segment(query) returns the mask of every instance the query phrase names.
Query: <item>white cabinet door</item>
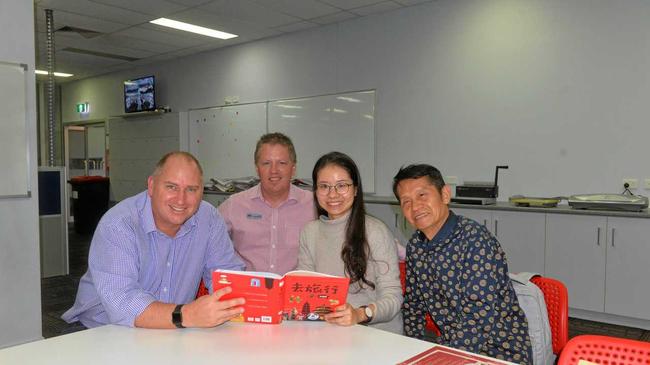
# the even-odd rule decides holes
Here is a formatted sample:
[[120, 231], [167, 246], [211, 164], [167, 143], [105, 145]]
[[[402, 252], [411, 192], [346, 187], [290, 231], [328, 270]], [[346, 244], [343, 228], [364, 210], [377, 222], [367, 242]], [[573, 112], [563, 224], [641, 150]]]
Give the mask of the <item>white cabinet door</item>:
[[509, 271], [515, 273], [524, 271], [545, 274], [544, 260], [545, 252], [546, 214], [529, 212], [525, 213], [509, 211], [492, 211], [493, 228], [493, 232], [506, 253]]
[[650, 264], [650, 223], [647, 219], [621, 218], [608, 217], [607, 262], [606, 267], [607, 272], [605, 306], [605, 312], [613, 314], [650, 320]]
[[398, 239], [401, 243], [405, 244], [406, 242], [411, 236], [414, 230], [408, 228], [410, 227], [406, 222], [399, 206], [393, 204], [381, 203], [365, 203], [366, 213], [379, 219], [391, 230], [396, 239]]
[[476, 221], [480, 224], [486, 226], [493, 234], [494, 232], [492, 222], [492, 212], [489, 210], [476, 209], [466, 208], [458, 208], [454, 207], [450, 208], [454, 213], [458, 214]]
[[569, 297], [569, 306], [573, 308], [603, 312], [605, 292], [606, 234], [607, 218], [598, 216], [583, 216], [564, 214], [547, 214], [545, 270], [545, 275], [562, 281], [568, 289]]

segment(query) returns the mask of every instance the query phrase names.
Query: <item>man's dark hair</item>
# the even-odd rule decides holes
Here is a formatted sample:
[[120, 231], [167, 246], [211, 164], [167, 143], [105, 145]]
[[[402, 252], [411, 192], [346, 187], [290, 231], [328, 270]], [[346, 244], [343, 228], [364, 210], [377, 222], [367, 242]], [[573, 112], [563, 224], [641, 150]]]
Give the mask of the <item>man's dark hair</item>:
[[412, 164], [405, 167], [401, 167], [400, 169], [393, 179], [393, 192], [398, 201], [400, 200], [397, 191], [397, 187], [400, 182], [407, 179], [417, 179], [423, 177], [427, 177], [430, 183], [437, 188], [437, 190], [441, 193], [445, 183], [441, 173], [437, 168], [427, 164]]

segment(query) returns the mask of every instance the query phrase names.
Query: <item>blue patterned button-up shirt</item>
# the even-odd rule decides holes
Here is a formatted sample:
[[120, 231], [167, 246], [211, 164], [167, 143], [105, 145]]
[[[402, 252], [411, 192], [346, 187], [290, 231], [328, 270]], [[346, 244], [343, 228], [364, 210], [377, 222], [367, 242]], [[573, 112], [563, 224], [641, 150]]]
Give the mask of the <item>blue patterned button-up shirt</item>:
[[429, 241], [421, 231], [416, 231], [407, 247], [406, 271], [407, 281], [403, 309], [404, 333], [410, 337], [424, 338], [425, 314], [429, 312], [442, 334], [436, 341], [444, 345], [521, 364], [531, 364], [531, 346], [525, 314], [520, 306], [509, 278], [505, 254], [497, 240], [485, 227], [470, 219], [456, 215], [450, 211], [449, 217], [438, 233]]

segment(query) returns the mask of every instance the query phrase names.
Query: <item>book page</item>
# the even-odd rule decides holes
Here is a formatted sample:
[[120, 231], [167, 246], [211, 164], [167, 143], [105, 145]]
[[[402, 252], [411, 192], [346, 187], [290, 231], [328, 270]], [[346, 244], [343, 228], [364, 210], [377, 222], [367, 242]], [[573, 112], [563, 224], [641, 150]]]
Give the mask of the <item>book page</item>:
[[306, 320], [315, 321], [324, 320], [324, 315], [332, 312], [337, 307], [346, 303], [349, 284], [348, 278], [325, 275], [302, 275], [294, 274], [285, 276], [284, 283], [283, 310], [283, 319], [290, 320]]
[[276, 324], [281, 322], [282, 306], [282, 291], [283, 281], [275, 274], [264, 273], [246, 272], [223, 270], [215, 270], [213, 273], [213, 284], [214, 290], [229, 286], [232, 290], [232, 292], [221, 297], [220, 300], [226, 300], [236, 298], [245, 298], [245, 303], [243, 306], [244, 312], [232, 321], [241, 321], [257, 323], [261, 323]]
[[238, 271], [232, 270], [219, 269], [214, 271], [223, 273], [232, 274], [242, 275], [256, 277], [261, 277], [277, 279], [281, 279], [283, 277], [279, 275], [274, 273], [268, 272], [246, 271]]
[[305, 270], [296, 270], [288, 272], [284, 275], [285, 277], [290, 276], [311, 276], [326, 277], [341, 278], [338, 276], [336, 276], [317, 272]]

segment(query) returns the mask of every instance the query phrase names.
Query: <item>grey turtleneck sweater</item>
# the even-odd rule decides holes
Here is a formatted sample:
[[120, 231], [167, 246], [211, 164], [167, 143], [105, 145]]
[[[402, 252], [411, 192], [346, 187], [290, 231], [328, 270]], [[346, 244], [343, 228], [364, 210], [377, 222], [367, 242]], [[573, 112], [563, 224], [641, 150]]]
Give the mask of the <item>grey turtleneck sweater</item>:
[[[353, 307], [357, 308], [362, 305], [375, 304], [376, 310], [369, 326], [399, 334], [403, 334], [403, 323], [400, 309], [403, 301], [401, 285], [399, 276], [398, 259], [394, 238], [389, 229], [379, 219], [366, 215], [366, 230], [370, 253], [366, 274], [366, 279], [376, 284], [374, 290], [366, 286], [361, 290], [358, 282], [350, 285], [347, 300]], [[344, 264], [341, 258], [341, 252], [345, 235], [345, 230], [349, 217], [349, 213], [343, 217], [331, 220], [324, 216], [317, 220], [310, 222], [303, 228], [300, 238], [300, 246], [297, 269], [308, 270], [339, 276], [345, 276]]]

